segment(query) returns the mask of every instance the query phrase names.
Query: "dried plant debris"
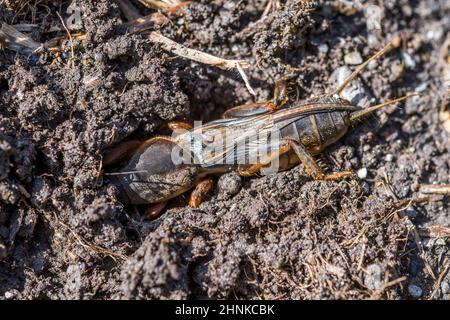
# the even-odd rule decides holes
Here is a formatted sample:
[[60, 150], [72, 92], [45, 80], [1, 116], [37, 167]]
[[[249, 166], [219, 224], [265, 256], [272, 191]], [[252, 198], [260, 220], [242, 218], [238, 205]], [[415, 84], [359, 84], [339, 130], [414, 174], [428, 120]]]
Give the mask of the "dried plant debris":
[[450, 195], [450, 184], [423, 184], [425, 185], [421, 185], [420, 190], [422, 193], [427, 194], [435, 194]]
[[447, 110], [447, 109], [444, 103], [443, 103], [439, 112], [439, 118], [442, 123], [444, 129], [449, 133], [450, 133], [450, 110]]
[[[448, 2], [428, 0], [420, 2], [394, 1], [372, 3], [344, 1], [251, 0], [233, 1], [155, 1], [123, 0], [71, 1], [82, 20], [79, 29], [70, 27], [67, 1], [25, 1], [4, 1], [0, 6], [0, 150], [0, 299], [109, 299], [113, 298], [242, 299], [450, 299], [450, 261], [448, 184], [450, 168], [449, 158], [448, 103], [441, 91], [447, 88], [448, 43], [450, 7]], [[285, 76], [293, 100], [320, 96], [393, 37], [402, 37], [402, 45], [371, 65], [354, 82], [345, 96], [360, 106], [374, 105], [419, 90], [425, 94], [388, 111], [382, 120], [369, 119], [327, 150], [320, 161], [331, 171], [352, 170], [359, 175], [339, 182], [310, 180], [302, 165], [272, 176], [242, 178], [232, 174], [221, 176], [206, 201], [195, 210], [186, 205], [189, 194], [172, 201], [159, 219], [150, 222], [141, 215], [148, 208], [124, 205], [101, 164], [107, 151], [123, 141], [147, 139], [160, 134], [170, 134], [165, 124], [172, 120], [215, 120], [227, 109], [240, 104], [272, 99], [275, 79]]]
[[159, 33], [155, 32], [151, 32], [148, 37], [154, 42], [161, 44], [163, 48], [176, 54], [182, 57], [190, 59], [199, 62], [217, 67], [226, 70], [237, 69], [239, 73], [243, 79], [249, 91], [254, 95], [256, 95], [248, 80], [248, 79], [243, 69], [249, 67], [249, 63], [244, 60], [230, 60], [219, 58], [209, 54], [196, 50], [190, 49], [171, 40], [163, 36]]
[[436, 238], [450, 238], [450, 228], [442, 226], [431, 226], [429, 227], [423, 228], [419, 230], [419, 234], [423, 237]]
[[0, 40], [2, 47], [7, 48], [14, 51], [18, 51], [25, 50], [29, 52], [34, 52], [41, 48], [42, 48], [42, 44], [37, 42], [32, 39], [27, 35], [19, 31], [13, 26], [9, 25], [5, 23], [2, 23], [0, 31]]
[[192, 1], [169, 0], [138, 0], [138, 1], [146, 6], [152, 7], [163, 10], [168, 11], [174, 11], [183, 6], [188, 4]]
[[[164, 36], [158, 32], [151, 32], [147, 35], [151, 41], [161, 44], [164, 49], [174, 53], [181, 57], [185, 58], [206, 64], [215, 66], [226, 70], [235, 69], [238, 71], [244, 81], [247, 88], [252, 95], [256, 95], [243, 69], [249, 66], [247, 62], [243, 60], [229, 60], [221, 58], [196, 50], [188, 48]], [[154, 23], [155, 19], [155, 16], [148, 16], [147, 19], [141, 19], [138, 14], [136, 17], [135, 10], [136, 10], [130, 3], [126, 4], [123, 1], [119, 0], [121, 4], [120, 6], [126, 17], [131, 21], [127, 24], [128, 30], [135, 31], [141, 31], [147, 29], [148, 22]], [[162, 1], [149, 1], [154, 5], [158, 4], [163, 6], [164, 2], [166, 6], [178, 6], [183, 3], [176, 1], [167, 1], [167, 3]]]
[[5, 4], [7, 8], [11, 9], [17, 12], [18, 11], [22, 10], [27, 6], [31, 5], [30, 2], [32, 1], [28, 0], [5, 0]]

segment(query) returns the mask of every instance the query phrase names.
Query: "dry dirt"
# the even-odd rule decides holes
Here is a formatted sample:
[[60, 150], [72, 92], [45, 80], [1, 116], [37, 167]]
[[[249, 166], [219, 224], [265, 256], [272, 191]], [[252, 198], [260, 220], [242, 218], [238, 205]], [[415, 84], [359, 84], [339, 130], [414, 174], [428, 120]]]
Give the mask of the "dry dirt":
[[[0, 52], [0, 299], [169, 299], [361, 299], [365, 298], [412, 299], [450, 299], [449, 238], [428, 236], [423, 231], [430, 226], [450, 226], [450, 214], [448, 196], [419, 203], [408, 200], [421, 198], [420, 183], [450, 183], [450, 135], [439, 122], [439, 108], [446, 100], [450, 36], [450, 2], [443, 0], [410, 1], [402, 0], [355, 2], [354, 8], [346, 1], [272, 1], [276, 6], [261, 20], [267, 0], [220, 1], [196, 0], [151, 29], [182, 44], [224, 58], [249, 60], [251, 67], [246, 71], [257, 97], [251, 95], [237, 72], [196, 63], [163, 50], [142, 34], [130, 34], [121, 26], [126, 20], [113, 0], [72, 1], [81, 10], [83, 39], [70, 42], [56, 12], [64, 16], [69, 2], [53, 0], [12, 5], [13, 1], [0, 1], [0, 21], [10, 24], [35, 24], [27, 34], [42, 44], [57, 36], [65, 37], [58, 51], [13, 51], [6, 45]], [[128, 139], [145, 139], [161, 132], [159, 127], [170, 119], [216, 120], [224, 110], [239, 104], [271, 99], [275, 77], [289, 77], [293, 101], [330, 91], [332, 71], [346, 64], [344, 56], [356, 50], [366, 59], [384, 43], [398, 34], [403, 44], [361, 73], [365, 96], [375, 104], [417, 90], [426, 94], [386, 110], [376, 122], [371, 118], [327, 150], [323, 157], [330, 170], [367, 170], [367, 174], [337, 182], [312, 181], [301, 166], [272, 176], [241, 178], [232, 173], [216, 178], [216, 186], [208, 199], [197, 210], [187, 207], [188, 194], [170, 202], [168, 209], [155, 221], [143, 220], [139, 209], [120, 203], [116, 189], [102, 173], [102, 156], [112, 147]], [[377, 5], [381, 12], [381, 29], [370, 30], [367, 17], [368, 5]], [[143, 15], [156, 12], [132, 1]], [[47, 32], [56, 25], [61, 31]]]

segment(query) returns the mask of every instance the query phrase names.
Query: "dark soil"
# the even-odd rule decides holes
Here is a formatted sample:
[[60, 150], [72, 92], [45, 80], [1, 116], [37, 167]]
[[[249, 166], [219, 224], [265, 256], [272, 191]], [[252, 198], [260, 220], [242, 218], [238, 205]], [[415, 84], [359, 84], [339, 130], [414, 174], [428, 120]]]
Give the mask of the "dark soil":
[[[450, 256], [449, 238], [424, 238], [419, 231], [432, 225], [450, 226], [450, 213], [448, 197], [420, 203], [408, 200], [420, 197], [420, 183], [450, 183], [450, 135], [439, 122], [439, 109], [444, 100], [449, 78], [450, 8], [449, 1], [370, 1], [382, 10], [381, 30], [369, 30], [364, 12], [368, 2], [350, 8], [349, 1], [273, 1], [282, 4], [260, 21], [267, 0], [219, 1], [197, 0], [153, 29], [182, 44], [224, 58], [249, 60], [251, 67], [246, 71], [258, 97], [251, 96], [236, 70], [225, 71], [175, 56], [152, 43], [144, 34], [129, 34], [121, 25], [126, 20], [113, 0], [73, 1], [81, 10], [85, 40], [62, 41], [60, 52], [45, 50], [36, 52], [0, 50], [0, 299], [102, 299], [119, 298], [142, 299], [210, 299], [214, 298], [259, 299], [346, 299], [376, 298], [401, 299], [450, 299], [450, 274], [446, 273]], [[365, 60], [383, 44], [399, 34], [403, 44], [364, 71], [360, 78], [366, 97], [373, 104], [419, 90], [426, 95], [409, 99], [398, 108], [388, 108], [377, 121], [370, 119], [325, 152], [322, 160], [334, 171], [367, 169], [368, 174], [338, 182], [312, 181], [301, 165], [273, 176], [241, 178], [232, 173], [220, 177], [212, 194], [197, 210], [187, 206], [188, 194], [174, 200], [158, 220], [143, 220], [139, 209], [121, 204], [115, 187], [103, 176], [102, 157], [112, 147], [125, 140], [148, 138], [161, 133], [160, 127], [170, 119], [217, 120], [223, 111], [238, 104], [271, 99], [275, 78], [286, 75], [290, 83], [292, 99], [304, 99], [330, 91], [332, 71], [345, 65], [344, 55], [357, 50]], [[30, 36], [42, 44], [56, 36], [67, 36], [56, 13], [64, 12], [69, 3], [54, 0], [17, 8], [8, 1], [0, 1], [0, 21], [15, 24], [35, 24]], [[143, 15], [155, 12], [134, 2]], [[53, 25], [61, 28], [61, 32], [47, 32]]]

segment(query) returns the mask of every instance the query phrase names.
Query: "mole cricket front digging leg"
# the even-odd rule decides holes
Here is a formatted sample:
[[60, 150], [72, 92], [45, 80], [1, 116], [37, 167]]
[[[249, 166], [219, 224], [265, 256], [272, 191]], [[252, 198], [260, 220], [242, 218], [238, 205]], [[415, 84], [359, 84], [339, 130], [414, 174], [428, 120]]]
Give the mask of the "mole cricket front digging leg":
[[212, 190], [213, 186], [213, 181], [211, 178], [207, 178], [197, 184], [191, 194], [189, 202], [189, 205], [194, 208], [198, 208], [200, 205], [204, 200], [208, 193]]

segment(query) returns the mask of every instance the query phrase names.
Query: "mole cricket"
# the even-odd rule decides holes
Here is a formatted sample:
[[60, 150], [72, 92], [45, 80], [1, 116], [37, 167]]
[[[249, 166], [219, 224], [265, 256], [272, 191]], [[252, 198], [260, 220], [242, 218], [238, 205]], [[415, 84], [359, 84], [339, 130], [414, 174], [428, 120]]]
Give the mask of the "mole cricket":
[[313, 157], [344, 136], [350, 127], [366, 116], [384, 107], [406, 99], [417, 94], [410, 94], [390, 101], [366, 108], [355, 107], [348, 101], [341, 97], [341, 93], [368, 64], [392, 49], [400, 46], [400, 38], [396, 37], [374, 55], [355, 69], [338, 88], [332, 92], [313, 99], [291, 102], [287, 97], [286, 84], [281, 81], [276, 81], [273, 101], [242, 105], [227, 110], [221, 119], [193, 128], [188, 124], [180, 122], [170, 122], [168, 127], [178, 133], [171, 136], [157, 136], [144, 142], [130, 141], [121, 144], [104, 157], [103, 165], [107, 166], [128, 159], [128, 163], [117, 172], [107, 174], [119, 189], [124, 202], [135, 205], [140, 204], [152, 204], [145, 216], [152, 218], [157, 217], [164, 208], [168, 200], [194, 189], [190, 197], [189, 206], [198, 207], [213, 185], [211, 176], [228, 172], [235, 171], [241, 176], [253, 176], [267, 170], [276, 172], [289, 169], [301, 162], [310, 176], [317, 180], [338, 180], [353, 174], [350, 171], [325, 174]]

